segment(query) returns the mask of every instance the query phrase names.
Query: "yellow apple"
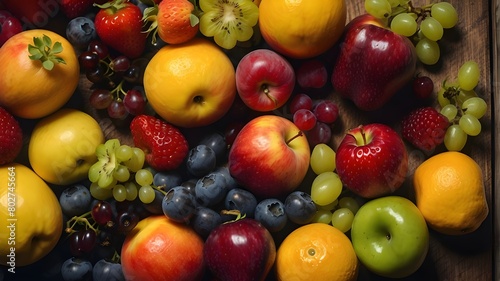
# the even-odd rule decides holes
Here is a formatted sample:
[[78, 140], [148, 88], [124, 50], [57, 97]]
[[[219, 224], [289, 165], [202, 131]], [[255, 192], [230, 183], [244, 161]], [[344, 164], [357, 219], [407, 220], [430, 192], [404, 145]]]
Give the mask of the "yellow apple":
[[74, 109], [65, 108], [60, 110], [53, 114], [44, 118], [37, 123], [34, 128], [29, 143], [28, 154], [29, 162], [34, 171], [43, 179], [50, 183], [58, 185], [68, 185], [79, 181], [87, 177], [90, 166], [97, 161], [95, 153], [96, 147], [100, 144], [104, 142], [104, 135], [97, 121], [89, 115], [84, 112]]
[[48, 185], [36, 174], [26, 166], [16, 163], [0, 166], [0, 229], [0, 264], [7, 266], [9, 271], [15, 272], [15, 268], [32, 264], [46, 255], [54, 248], [61, 236], [63, 226], [62, 213], [58, 199]]

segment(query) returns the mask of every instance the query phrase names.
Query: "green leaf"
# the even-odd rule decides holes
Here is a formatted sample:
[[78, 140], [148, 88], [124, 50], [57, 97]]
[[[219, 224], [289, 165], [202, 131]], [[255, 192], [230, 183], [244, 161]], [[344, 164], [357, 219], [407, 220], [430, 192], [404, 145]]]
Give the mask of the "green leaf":
[[49, 71], [53, 69], [54, 65], [55, 65], [53, 61], [49, 60], [44, 60], [42, 64], [45, 69], [49, 70]]
[[44, 44], [41, 38], [37, 37], [34, 37], [33, 42], [34, 40], [34, 45], [38, 48], [43, 48], [44, 46]]
[[50, 37], [44, 34], [43, 37], [43, 41], [44, 45], [48, 47], [52, 46], [52, 41]]
[[28, 57], [32, 60], [39, 60], [44, 56], [40, 53], [36, 53], [30, 56]]
[[58, 54], [62, 52], [63, 50], [62, 44], [60, 42], [56, 42], [53, 46], [52, 49], [52, 53], [54, 54]]
[[32, 55], [40, 54], [40, 50], [36, 47], [30, 44], [29, 46], [28, 44], [28, 52]]
[[190, 25], [193, 27], [197, 25], [198, 23], [199, 25], [199, 19], [196, 15], [192, 14], [190, 14]]
[[63, 58], [56, 55], [63, 51], [63, 47], [61, 42], [56, 42], [52, 46], [52, 39], [48, 36], [44, 34], [43, 37], [33, 37], [33, 45], [29, 44], [28, 46], [29, 58], [32, 60], [37, 60], [41, 62], [44, 69], [48, 70], [52, 70], [56, 64], [66, 64]]

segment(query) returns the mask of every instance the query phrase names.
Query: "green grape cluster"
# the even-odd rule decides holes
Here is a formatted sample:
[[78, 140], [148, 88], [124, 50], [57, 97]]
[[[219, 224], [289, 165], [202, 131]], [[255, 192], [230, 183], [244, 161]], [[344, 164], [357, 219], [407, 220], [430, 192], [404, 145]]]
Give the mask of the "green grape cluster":
[[440, 2], [434, 3], [420, 7], [414, 7], [411, 1], [405, 0], [365, 0], [365, 9], [367, 13], [377, 18], [387, 20], [389, 26], [392, 31], [403, 36], [411, 38], [414, 43], [417, 56], [420, 61], [427, 65], [432, 65], [438, 62], [441, 54], [440, 48], [438, 43], [442, 38], [444, 34], [444, 30], [454, 27], [458, 21], [458, 15], [454, 6], [448, 2]]
[[440, 113], [447, 117], [451, 124], [447, 129], [444, 140], [445, 147], [450, 151], [461, 151], [466, 144], [469, 136], [476, 136], [480, 134], [482, 130], [482, 126], [480, 120], [486, 113], [488, 108], [486, 101], [477, 94], [475, 89], [478, 84], [480, 76], [479, 65], [473, 60], [463, 63], [459, 69], [456, 82], [449, 83], [445, 81], [437, 94], [438, 101], [441, 107]]
[[123, 144], [117, 139], [109, 139], [104, 144], [100, 144], [96, 149], [97, 162], [92, 165], [89, 170], [88, 177], [91, 182], [90, 191], [93, 197], [99, 200], [105, 200], [112, 197], [119, 202], [127, 201], [132, 201], [139, 197], [140, 201], [144, 203], [151, 203], [155, 198], [155, 192], [153, 184], [153, 172], [144, 167], [145, 159], [145, 154], [142, 149]]

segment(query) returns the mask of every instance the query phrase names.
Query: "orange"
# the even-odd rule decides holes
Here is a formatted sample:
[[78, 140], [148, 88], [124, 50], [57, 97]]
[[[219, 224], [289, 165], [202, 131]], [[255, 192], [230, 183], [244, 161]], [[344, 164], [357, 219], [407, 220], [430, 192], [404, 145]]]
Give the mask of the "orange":
[[283, 281], [293, 280], [297, 281], [304, 280], [320, 280], [339, 281], [356, 280], [358, 273], [358, 260], [350, 240], [344, 233], [330, 225], [321, 223], [313, 223], [301, 226], [289, 234], [278, 248], [276, 259], [276, 275], [278, 280]]
[[152, 58], [145, 69], [144, 78], [144, 88], [149, 103], [156, 113], [168, 122], [181, 127], [196, 127], [208, 125], [218, 120], [228, 111], [234, 100], [236, 93], [235, 70], [230, 60], [220, 48], [210, 41], [200, 38], [195, 38], [183, 44], [168, 45], [160, 49]]
[[[17, 34], [10, 38], [0, 49], [0, 60], [2, 63], [0, 70], [0, 106], [5, 108], [13, 114], [19, 117], [31, 119], [41, 118], [50, 114], [61, 108], [70, 99], [78, 85], [80, 74], [79, 63], [73, 47], [65, 38], [55, 32], [39, 29], [32, 29]], [[34, 45], [34, 37], [42, 38], [46, 34], [52, 41], [52, 45], [59, 41], [62, 46], [62, 53], [56, 54], [66, 62], [56, 64], [52, 70], [43, 69], [41, 60], [32, 60], [29, 58], [28, 45]]]
[[420, 210], [428, 224], [431, 228], [443, 234], [454, 235], [466, 234], [474, 231], [480, 226], [487, 216], [489, 211], [484, 188], [482, 170], [475, 160], [465, 154], [460, 152], [451, 151], [437, 154], [428, 159], [418, 166], [414, 174], [414, 186], [417, 206]]
[[262, 0], [259, 7], [259, 26], [263, 37], [268, 44], [275, 50], [283, 55], [301, 59], [313, 57], [324, 53], [336, 43], [340, 37], [345, 27], [347, 13], [345, 0]]

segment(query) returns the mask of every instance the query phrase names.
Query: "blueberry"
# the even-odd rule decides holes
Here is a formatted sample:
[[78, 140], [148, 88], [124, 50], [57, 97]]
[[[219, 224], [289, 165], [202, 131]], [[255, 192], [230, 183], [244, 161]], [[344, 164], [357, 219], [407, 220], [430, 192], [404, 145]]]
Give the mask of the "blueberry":
[[162, 189], [166, 191], [167, 191], [172, 187], [181, 185], [183, 179], [182, 178], [177, 172], [169, 171], [163, 171], [161, 172], [157, 172], [154, 174], [153, 183], [155, 186], [164, 188]]
[[59, 198], [59, 202], [62, 210], [65, 215], [70, 218], [74, 216], [78, 216], [88, 211], [90, 208], [92, 200], [92, 197], [89, 190], [86, 186], [80, 184], [76, 184], [67, 188], [63, 190]]
[[83, 281], [92, 280], [92, 265], [89, 261], [72, 257], [68, 259], [62, 264], [61, 269], [61, 273], [63, 280], [68, 281]]
[[125, 279], [123, 272], [122, 267], [120, 263], [116, 263], [110, 262], [104, 259], [101, 259], [94, 264], [93, 271], [93, 281], [124, 281]]
[[203, 206], [213, 206], [219, 203], [223, 200], [226, 195], [228, 191], [225, 178], [221, 173], [212, 172], [201, 178], [197, 182], [195, 188], [195, 192], [197, 201]]
[[255, 210], [257, 204], [257, 200], [255, 196], [250, 192], [246, 190], [239, 188], [234, 188], [229, 191], [226, 196], [224, 203], [226, 209], [231, 210], [238, 210], [241, 214], [245, 214], [248, 218], [249, 217], [253, 218]]
[[188, 172], [192, 175], [199, 178], [207, 174], [216, 168], [216, 155], [214, 151], [209, 147], [205, 145], [198, 145], [190, 150], [187, 159], [186, 165]]
[[220, 173], [225, 177], [228, 190], [238, 187], [238, 184], [235, 178], [232, 177], [229, 171], [229, 170], [228, 166], [220, 166], [214, 170], [214, 172], [219, 173]]
[[191, 192], [187, 188], [180, 186], [176, 186], [169, 190], [164, 197], [162, 203], [162, 209], [165, 216], [174, 221], [188, 223], [191, 218], [194, 214], [196, 210], [196, 205], [195, 198]]
[[76, 17], [70, 21], [67, 25], [66, 30], [66, 36], [68, 40], [71, 44], [77, 48], [82, 49], [88, 46], [89, 42], [97, 38], [97, 35], [95, 29], [94, 22], [90, 19], [86, 17]]
[[214, 210], [209, 208], [200, 206], [198, 207], [194, 216], [192, 220], [192, 226], [195, 231], [203, 238], [207, 238], [211, 231], [217, 226], [222, 223], [221, 215]]
[[285, 207], [283, 202], [277, 199], [272, 198], [268, 198], [263, 200], [257, 204], [255, 211], [255, 219], [259, 221], [263, 225], [271, 232], [277, 232], [281, 230], [285, 227], [288, 220], [285, 211]]
[[285, 212], [289, 220], [297, 224], [305, 224], [310, 222], [313, 218], [317, 210], [316, 206], [312, 200], [310, 194], [300, 191], [294, 191], [287, 196], [285, 200]]
[[203, 138], [201, 140], [199, 144], [205, 145], [212, 149], [215, 153], [218, 164], [219, 163], [224, 162], [222, 161], [226, 159], [227, 145], [223, 135], [217, 132], [214, 132], [207, 135]]

